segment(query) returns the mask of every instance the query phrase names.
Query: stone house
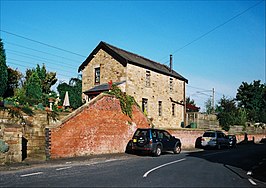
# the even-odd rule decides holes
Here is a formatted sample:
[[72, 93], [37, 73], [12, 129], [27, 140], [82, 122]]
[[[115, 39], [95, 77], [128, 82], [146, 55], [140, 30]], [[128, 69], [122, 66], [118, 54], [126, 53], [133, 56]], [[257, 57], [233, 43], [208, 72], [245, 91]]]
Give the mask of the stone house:
[[117, 84], [123, 92], [125, 92], [129, 95], [133, 96], [143, 111], [148, 117], [156, 128], [179, 128], [184, 121], [186, 116], [185, 103], [185, 94], [187, 79], [182, 76], [172, 69], [172, 56], [170, 56], [170, 65], [169, 67], [133, 53], [119, 48], [104, 42], [100, 42], [97, 46], [80, 66], [78, 72], [82, 71], [82, 84], [83, 100], [89, 100], [96, 96], [101, 92], [109, 90], [110, 82]]

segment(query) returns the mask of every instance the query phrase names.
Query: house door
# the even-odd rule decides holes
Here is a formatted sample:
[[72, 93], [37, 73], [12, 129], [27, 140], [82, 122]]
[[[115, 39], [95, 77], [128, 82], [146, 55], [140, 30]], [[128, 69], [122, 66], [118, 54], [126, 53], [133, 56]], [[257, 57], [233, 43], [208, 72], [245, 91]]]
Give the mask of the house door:
[[27, 158], [27, 144], [28, 140], [26, 138], [22, 137], [22, 161]]

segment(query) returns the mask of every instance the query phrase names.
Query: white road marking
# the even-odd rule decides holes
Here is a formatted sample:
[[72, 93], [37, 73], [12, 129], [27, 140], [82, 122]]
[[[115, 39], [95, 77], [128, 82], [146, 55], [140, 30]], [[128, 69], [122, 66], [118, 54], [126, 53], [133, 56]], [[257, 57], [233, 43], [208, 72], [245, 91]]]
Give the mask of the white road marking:
[[72, 166], [67, 166], [69, 167], [64, 167], [56, 169], [58, 171], [66, 169], [72, 168]]
[[35, 172], [37, 173], [25, 174], [20, 176], [20, 177], [24, 177], [36, 175], [43, 174], [43, 172]]
[[253, 174], [251, 173], [253, 172], [249, 171], [248, 170], [247, 175], [251, 175], [250, 176]]
[[248, 180], [249, 180], [252, 185], [257, 185], [253, 180], [249, 178]]
[[151, 173], [153, 171], [168, 165], [172, 164], [186, 160], [185, 158], [178, 160], [167, 163], [164, 164], [156, 167], [146, 172], [143, 176], [143, 178], [146, 178], [150, 172]]

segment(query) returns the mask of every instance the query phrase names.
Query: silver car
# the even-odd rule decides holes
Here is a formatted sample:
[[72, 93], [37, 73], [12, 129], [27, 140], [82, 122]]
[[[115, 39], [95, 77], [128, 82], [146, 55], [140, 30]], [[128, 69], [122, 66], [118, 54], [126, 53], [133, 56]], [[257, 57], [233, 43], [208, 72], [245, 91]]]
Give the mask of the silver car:
[[204, 148], [208, 148], [206, 147], [221, 149], [221, 147], [225, 147], [228, 148], [229, 146], [229, 142], [228, 138], [222, 131], [208, 130], [203, 135], [201, 139], [201, 146]]

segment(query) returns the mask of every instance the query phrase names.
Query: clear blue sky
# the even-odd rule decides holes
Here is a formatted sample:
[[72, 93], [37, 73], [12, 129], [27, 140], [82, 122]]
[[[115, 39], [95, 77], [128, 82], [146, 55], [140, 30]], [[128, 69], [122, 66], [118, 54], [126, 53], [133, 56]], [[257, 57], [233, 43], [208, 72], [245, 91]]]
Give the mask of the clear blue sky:
[[[23, 74], [27, 68], [32, 68], [39, 64], [45, 63], [48, 70], [57, 72], [59, 81], [67, 81], [72, 77], [76, 77], [79, 66], [100, 41], [104, 41], [108, 43], [143, 56], [158, 62], [169, 64], [169, 55], [173, 53], [174, 69], [189, 80], [187, 87], [187, 95], [196, 101], [197, 105], [204, 109], [204, 103], [211, 95], [210, 89], [215, 88], [215, 102], [224, 95], [228, 97], [234, 98], [238, 88], [243, 81], [250, 83], [254, 80], [260, 80], [265, 84], [265, 1], [243, 13], [247, 9], [261, 1], [125, 1], [5, 1], [1, 0], [0, 15], [1, 19], [0, 32], [6, 50], [7, 60], [7, 65], [13, 68], [18, 68]], [[76, 55], [30, 41], [5, 32], [8, 32], [70, 51], [80, 54], [81, 56]], [[194, 40], [207, 33], [209, 34], [190, 44]], [[232, 17], [233, 19], [227, 23]]]

